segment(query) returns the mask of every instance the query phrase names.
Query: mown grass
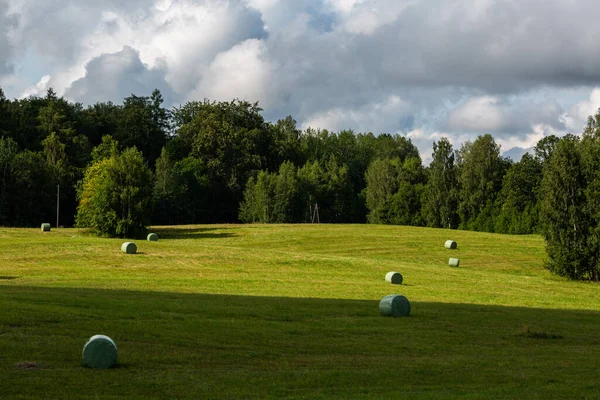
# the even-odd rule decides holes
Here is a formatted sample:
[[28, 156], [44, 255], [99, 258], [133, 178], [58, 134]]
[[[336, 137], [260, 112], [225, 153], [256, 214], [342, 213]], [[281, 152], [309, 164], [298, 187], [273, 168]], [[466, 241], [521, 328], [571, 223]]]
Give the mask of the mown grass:
[[[75, 398], [98, 399], [137, 398], [345, 398], [434, 398], [596, 398], [600, 392], [600, 334], [600, 286], [591, 283], [571, 282], [552, 276], [543, 267], [543, 242], [538, 236], [514, 236], [418, 228], [354, 225], [226, 225], [216, 226], [157, 227], [159, 242], [136, 241], [140, 255], [123, 255], [119, 250], [122, 240], [96, 238], [76, 229], [62, 229], [43, 234], [37, 230], [0, 228], [0, 398]], [[119, 348], [118, 368], [100, 371], [81, 366], [81, 350], [88, 337], [100, 333], [113, 337]], [[378, 315], [378, 302], [384, 295], [402, 293], [411, 300], [412, 313], [409, 318], [385, 318]], [[386, 271], [401, 271], [405, 284], [395, 287], [383, 281]], [[462, 259], [459, 269], [446, 266], [450, 255]], [[458, 250], [445, 250], [444, 240], [451, 238], [458, 242]]]

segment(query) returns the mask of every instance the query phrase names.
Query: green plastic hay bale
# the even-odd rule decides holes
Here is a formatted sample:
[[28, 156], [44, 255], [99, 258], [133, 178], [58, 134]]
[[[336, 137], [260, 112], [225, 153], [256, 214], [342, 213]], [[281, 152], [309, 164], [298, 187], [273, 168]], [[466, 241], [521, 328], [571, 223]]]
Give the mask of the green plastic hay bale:
[[445, 243], [445, 248], [450, 249], [456, 249], [457, 247], [457, 243], [455, 241], [451, 240], [447, 240]]
[[149, 233], [147, 236], [147, 240], [150, 241], [158, 241], [158, 235], [155, 233]]
[[411, 309], [410, 304], [408, 300], [405, 296], [401, 295], [388, 295], [381, 300], [379, 304], [379, 311], [382, 316], [389, 316], [396, 317], [409, 316]]
[[51, 231], [51, 227], [50, 223], [42, 223], [41, 226], [41, 231], [44, 232], [49, 232]]
[[449, 261], [448, 265], [451, 267], [459, 267], [459, 259], [457, 258], [450, 258]]
[[135, 254], [137, 251], [137, 246], [132, 242], [126, 242], [122, 244], [121, 249], [122, 252], [128, 254]]
[[401, 274], [397, 272], [391, 271], [393, 272], [388, 272], [385, 277], [385, 280], [390, 283], [393, 284], [398, 284], [398, 285], [402, 284], [403, 278]]
[[85, 343], [83, 350], [83, 361], [85, 365], [91, 368], [105, 369], [113, 367], [116, 362], [118, 353], [117, 347], [113, 340], [107, 336], [103, 335], [94, 335]]

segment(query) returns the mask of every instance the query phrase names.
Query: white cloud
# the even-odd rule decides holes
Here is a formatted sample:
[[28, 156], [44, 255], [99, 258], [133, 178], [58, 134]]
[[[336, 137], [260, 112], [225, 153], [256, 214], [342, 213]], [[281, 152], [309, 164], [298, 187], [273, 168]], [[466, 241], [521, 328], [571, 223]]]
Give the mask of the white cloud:
[[356, 1], [352, 0], [346, 1], [340, 0], [338, 7], [345, 14], [341, 24], [342, 29], [353, 34], [372, 34], [379, 28], [395, 21], [404, 10], [419, 3], [419, 1], [411, 0], [400, 1], [394, 0], [370, 0]]
[[410, 115], [410, 105], [398, 96], [393, 95], [382, 101], [357, 108], [341, 108], [335, 107], [324, 112], [318, 113], [308, 117], [301, 125], [302, 129], [310, 128], [308, 127], [327, 129], [335, 132], [347, 129], [353, 130], [356, 132], [372, 132], [376, 134], [383, 133], [397, 133], [399, 130], [398, 121], [404, 116]]
[[336, 11], [345, 14], [350, 13], [354, 8], [356, 6], [361, 3], [365, 2], [365, 0], [325, 0], [325, 4], [329, 5], [332, 8]]
[[34, 85], [27, 88], [20, 94], [19, 98], [26, 98], [32, 96], [43, 96], [50, 87], [51, 75], [45, 75]]
[[77, 7], [64, 0], [59, 2], [24, 0], [13, 8], [23, 16], [20, 28], [14, 32], [15, 41], [28, 44], [47, 64], [48, 68], [53, 70], [53, 84], [59, 94], [66, 90], [74, 81], [84, 76], [86, 64], [102, 54], [116, 53], [127, 46], [137, 50], [143, 63], [152, 67], [167, 64], [167, 80], [174, 91], [187, 95], [199, 82], [203, 69], [221, 52], [249, 38], [262, 37], [266, 35], [260, 15], [256, 10], [250, 8], [241, 0], [163, 0], [120, 3], [115, 0], [93, 1], [86, 8]]
[[594, 88], [591, 93], [589, 99], [579, 102], [571, 107], [568, 112], [564, 114], [561, 118], [570, 132], [575, 133], [581, 132], [586, 125], [588, 117], [596, 114], [600, 108], [600, 88]]
[[[594, 0], [525, 0], [521, 1], [473, 0], [204, 0], [87, 0], [84, 5], [68, 0], [0, 0], [0, 81], [9, 97], [42, 93], [51, 85], [57, 92], [85, 102], [117, 100], [136, 90], [140, 96], [157, 86], [176, 100], [211, 98], [221, 100], [241, 99], [259, 100], [267, 118], [273, 120], [291, 115], [303, 125], [337, 130], [350, 128], [360, 132], [406, 132], [422, 151], [430, 151], [432, 141], [446, 134], [456, 145], [485, 132], [494, 134], [504, 148], [528, 146], [542, 135], [571, 131], [577, 134], [600, 105], [600, 89], [592, 90], [600, 79], [600, 26], [596, 21], [600, 5]], [[567, 94], [568, 88], [583, 88], [592, 92], [588, 99]]]
[[498, 104], [498, 98], [489, 96], [482, 96], [469, 99], [461, 106], [450, 112], [448, 119], [448, 127], [453, 130], [465, 130], [469, 132], [494, 132], [501, 131], [509, 121], [507, 117], [507, 106]]
[[208, 98], [220, 101], [227, 101], [237, 98], [252, 102], [259, 101], [262, 107], [271, 107], [275, 94], [275, 89], [272, 79], [275, 74], [276, 66], [269, 58], [268, 49], [264, 42], [254, 39], [250, 39], [235, 46], [229, 50], [218, 54], [207, 68], [203, 71], [203, 78], [196, 90], [191, 93], [190, 100], [195, 99]]
[[468, 99], [458, 106], [449, 111], [444, 127], [452, 132], [489, 133], [504, 137], [513, 136], [530, 132], [536, 126], [547, 126], [557, 131], [563, 131], [565, 127], [561, 117], [564, 112], [562, 108], [554, 99], [535, 99], [523, 97], [519, 98], [512, 96], [477, 96]]

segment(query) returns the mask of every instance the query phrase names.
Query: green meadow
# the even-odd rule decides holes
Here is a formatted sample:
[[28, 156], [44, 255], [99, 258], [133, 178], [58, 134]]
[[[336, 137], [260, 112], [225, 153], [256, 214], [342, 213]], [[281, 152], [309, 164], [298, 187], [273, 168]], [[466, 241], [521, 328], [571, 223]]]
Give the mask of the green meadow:
[[[79, 229], [54, 229], [46, 234], [37, 229], [0, 228], [0, 399], [379, 399], [516, 399], [592, 399], [600, 397], [600, 284], [573, 282], [554, 276], [544, 269], [544, 241], [538, 236], [516, 236], [434, 229], [370, 225], [321, 225], [213, 225], [152, 228], [159, 236], [159, 242], [137, 241], [138, 255], [121, 254], [121, 240], [94, 237]], [[87, 339], [94, 334], [107, 334], [118, 344], [119, 356], [115, 369], [95, 370], [82, 366], [81, 351]], [[404, 294], [411, 302], [411, 317], [393, 318], [379, 316], [378, 301], [388, 294]], [[391, 285], [383, 279], [388, 271], [399, 271], [405, 279], [402, 285]], [[443, 248], [447, 238], [458, 242], [457, 251]], [[448, 268], [449, 257], [460, 257], [460, 268]]]

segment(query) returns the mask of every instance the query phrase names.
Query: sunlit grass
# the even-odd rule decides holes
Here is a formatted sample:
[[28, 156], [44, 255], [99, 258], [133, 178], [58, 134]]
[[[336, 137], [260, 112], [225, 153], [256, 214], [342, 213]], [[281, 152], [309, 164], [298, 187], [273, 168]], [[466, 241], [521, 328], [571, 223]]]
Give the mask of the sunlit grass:
[[[567, 281], [544, 270], [544, 243], [539, 236], [515, 236], [418, 228], [364, 225], [213, 225], [209, 226], [155, 227], [159, 242], [136, 241], [139, 254], [129, 256], [120, 252], [122, 240], [97, 238], [76, 229], [55, 229], [47, 234], [38, 230], [0, 228], [0, 398], [381, 398], [591, 398], [600, 392], [597, 330], [600, 322], [600, 285]], [[88, 337], [99, 332], [115, 338], [120, 351], [118, 369], [97, 372], [81, 367], [81, 350]], [[412, 317], [395, 319], [379, 316], [377, 306], [383, 295], [402, 293], [412, 302]], [[383, 280], [388, 271], [402, 272], [405, 284], [394, 287]], [[450, 256], [461, 258], [460, 269], [447, 266]], [[458, 242], [457, 251], [443, 248], [447, 238]], [[41, 364], [40, 369], [22, 370], [25, 361]]]

